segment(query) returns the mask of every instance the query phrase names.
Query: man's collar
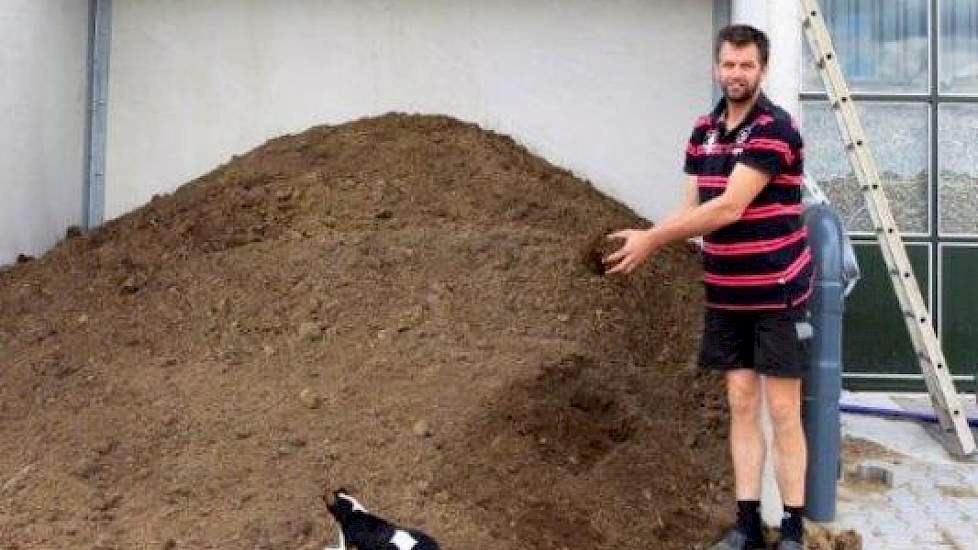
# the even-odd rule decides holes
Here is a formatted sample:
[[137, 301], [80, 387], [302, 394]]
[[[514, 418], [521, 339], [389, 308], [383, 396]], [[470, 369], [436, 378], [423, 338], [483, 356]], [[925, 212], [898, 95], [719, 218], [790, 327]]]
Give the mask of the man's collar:
[[762, 91], [759, 95], [757, 100], [754, 107], [767, 112], [772, 112], [774, 106], [764, 92]]
[[[770, 112], [773, 105], [767, 97], [765, 93], [761, 91], [758, 96], [752, 107], [744, 119], [745, 122], [753, 119], [762, 112]], [[727, 103], [725, 98], [721, 97], [718, 103], [712, 112], [711, 117], [715, 123], [719, 122], [725, 114]]]
[[725, 97], [721, 97], [711, 114], [711, 118], [715, 122], [719, 121], [726, 109], [726, 101]]

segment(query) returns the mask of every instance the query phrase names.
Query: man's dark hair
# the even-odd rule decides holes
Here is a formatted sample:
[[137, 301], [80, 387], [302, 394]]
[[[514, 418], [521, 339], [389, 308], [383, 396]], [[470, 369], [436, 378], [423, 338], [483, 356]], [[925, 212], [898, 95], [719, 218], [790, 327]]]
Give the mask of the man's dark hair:
[[755, 44], [759, 52], [762, 67], [767, 66], [769, 55], [770, 46], [768, 38], [764, 32], [752, 26], [744, 24], [735, 24], [726, 26], [719, 31], [716, 38], [715, 47], [715, 60], [719, 62], [719, 55], [721, 47], [725, 43], [730, 43], [738, 48], [747, 46], [751, 44]]

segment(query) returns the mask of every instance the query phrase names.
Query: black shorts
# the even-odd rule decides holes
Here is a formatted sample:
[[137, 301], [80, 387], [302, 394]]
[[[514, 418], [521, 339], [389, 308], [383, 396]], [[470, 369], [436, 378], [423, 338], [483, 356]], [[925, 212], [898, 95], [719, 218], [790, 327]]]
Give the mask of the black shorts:
[[768, 311], [735, 311], [707, 308], [699, 360], [700, 366], [713, 370], [725, 371], [740, 368], [752, 368], [759, 374], [777, 377], [799, 378], [807, 371], [810, 362], [813, 331], [807, 306], [803, 304], [786, 310]]

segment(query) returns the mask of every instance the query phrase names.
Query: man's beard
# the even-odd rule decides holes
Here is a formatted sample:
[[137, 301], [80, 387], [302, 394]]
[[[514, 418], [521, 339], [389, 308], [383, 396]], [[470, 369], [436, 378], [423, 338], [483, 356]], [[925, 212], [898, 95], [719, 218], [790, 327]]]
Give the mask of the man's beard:
[[735, 104], [746, 103], [753, 99], [757, 90], [757, 85], [746, 81], [740, 82], [741, 86], [738, 92], [731, 92], [732, 83], [726, 83], [722, 86], [724, 98], [728, 101]]

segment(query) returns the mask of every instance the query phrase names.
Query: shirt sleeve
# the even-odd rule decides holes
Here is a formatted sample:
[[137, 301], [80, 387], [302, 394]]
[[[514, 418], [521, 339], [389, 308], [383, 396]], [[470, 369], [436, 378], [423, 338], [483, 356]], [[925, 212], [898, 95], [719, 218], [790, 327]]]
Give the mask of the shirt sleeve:
[[800, 172], [802, 141], [799, 133], [789, 120], [777, 120], [767, 125], [755, 128], [736, 161], [768, 173], [772, 177], [787, 173], [794, 174]]
[[702, 143], [703, 137], [703, 131], [698, 126], [693, 129], [686, 147], [684, 167], [684, 173], [691, 175], [696, 175], [700, 173], [700, 158], [697, 154], [698, 146]]

